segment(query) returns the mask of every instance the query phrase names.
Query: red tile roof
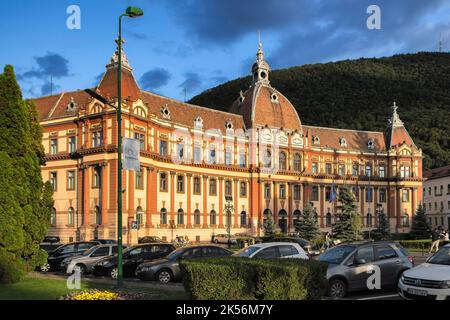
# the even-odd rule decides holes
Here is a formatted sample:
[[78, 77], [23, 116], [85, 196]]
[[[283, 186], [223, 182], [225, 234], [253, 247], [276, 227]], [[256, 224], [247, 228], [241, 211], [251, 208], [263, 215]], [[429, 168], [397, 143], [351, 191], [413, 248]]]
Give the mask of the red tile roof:
[[440, 178], [449, 177], [450, 175], [450, 165], [449, 165], [442, 167], [433, 169], [428, 171], [425, 171], [423, 174], [424, 178], [431, 180]]
[[[116, 99], [118, 95], [117, 94], [117, 82], [118, 75], [117, 68], [112, 67], [107, 69], [97, 88], [101, 95], [109, 99]], [[140, 90], [131, 71], [125, 68], [122, 68], [122, 98], [134, 101], [138, 100], [140, 97]]]

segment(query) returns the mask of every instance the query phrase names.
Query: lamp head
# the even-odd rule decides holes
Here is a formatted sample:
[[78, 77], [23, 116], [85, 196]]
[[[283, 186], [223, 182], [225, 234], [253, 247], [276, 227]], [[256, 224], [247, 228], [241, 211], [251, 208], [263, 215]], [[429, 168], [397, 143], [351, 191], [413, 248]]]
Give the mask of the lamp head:
[[143, 16], [144, 14], [143, 10], [139, 8], [135, 7], [128, 7], [126, 10], [126, 15], [129, 17], [133, 18]]

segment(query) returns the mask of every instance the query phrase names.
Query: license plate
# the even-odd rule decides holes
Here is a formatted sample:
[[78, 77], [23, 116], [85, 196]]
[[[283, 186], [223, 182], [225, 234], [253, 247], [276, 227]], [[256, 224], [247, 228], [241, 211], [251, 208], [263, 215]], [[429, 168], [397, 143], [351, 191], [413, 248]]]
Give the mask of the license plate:
[[423, 290], [416, 289], [410, 288], [409, 287], [407, 291], [409, 294], [421, 296], [426, 296], [428, 295], [427, 291]]

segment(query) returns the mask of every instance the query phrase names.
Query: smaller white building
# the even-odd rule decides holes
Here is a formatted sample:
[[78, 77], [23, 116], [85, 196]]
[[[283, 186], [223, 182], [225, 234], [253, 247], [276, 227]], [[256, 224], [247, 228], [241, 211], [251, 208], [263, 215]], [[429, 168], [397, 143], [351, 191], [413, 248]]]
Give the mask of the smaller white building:
[[450, 165], [424, 172], [423, 197], [423, 201], [430, 224], [434, 228], [440, 226], [446, 230], [448, 230], [450, 225]]

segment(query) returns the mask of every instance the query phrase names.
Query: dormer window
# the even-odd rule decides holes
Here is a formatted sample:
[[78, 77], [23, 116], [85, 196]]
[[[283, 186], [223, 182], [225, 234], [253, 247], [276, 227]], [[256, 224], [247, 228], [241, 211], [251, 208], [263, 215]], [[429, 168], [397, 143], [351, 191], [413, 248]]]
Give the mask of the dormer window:
[[240, 104], [242, 104], [243, 103], [245, 99], [244, 95], [242, 91], [240, 91], [240, 95], [238, 99], [239, 103]]
[[225, 125], [226, 130], [231, 130], [233, 129], [233, 125], [231, 121], [227, 121]]
[[320, 138], [317, 136], [313, 136], [312, 139], [312, 141], [314, 145], [320, 145]]
[[167, 106], [168, 105], [166, 105], [162, 107], [160, 111], [163, 118], [166, 119], [170, 119], [171, 116], [170, 111]]
[[273, 93], [271, 96], [271, 101], [274, 102], [278, 102], [278, 97], [276, 93]]
[[203, 119], [201, 117], [197, 117], [194, 121], [194, 127], [197, 129], [202, 129], [203, 125]]
[[370, 139], [367, 144], [368, 149], [373, 150], [375, 145], [375, 143], [373, 139]]
[[75, 110], [77, 105], [75, 102], [73, 97], [71, 97], [69, 104], [67, 106], [67, 111], [69, 111], [70, 112]]
[[340, 137], [342, 138], [339, 138], [339, 143], [341, 147], [347, 147], [347, 142], [345, 138], [344, 137]]

